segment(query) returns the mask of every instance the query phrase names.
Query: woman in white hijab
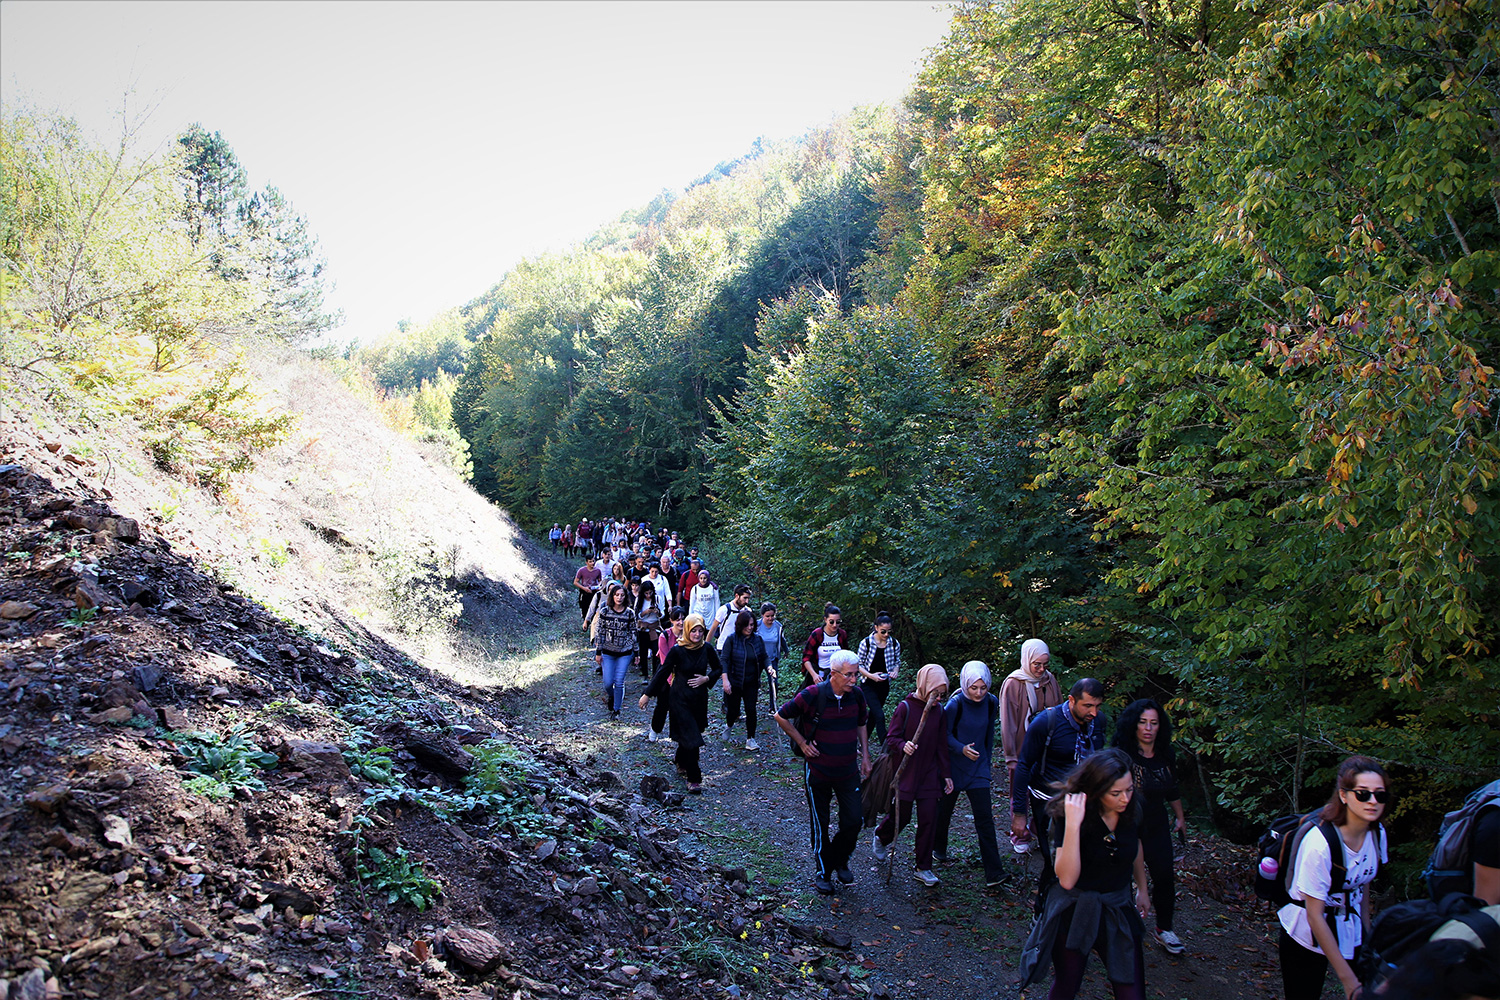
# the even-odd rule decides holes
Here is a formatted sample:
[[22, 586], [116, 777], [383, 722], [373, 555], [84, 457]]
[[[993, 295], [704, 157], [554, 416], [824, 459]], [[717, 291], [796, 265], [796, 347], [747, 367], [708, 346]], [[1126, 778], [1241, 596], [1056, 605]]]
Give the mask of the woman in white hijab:
[[[1010, 785], [1013, 791], [1015, 769], [1027, 726], [1036, 714], [1063, 701], [1060, 686], [1054, 674], [1049, 670], [1050, 652], [1045, 642], [1038, 638], [1030, 638], [1021, 645], [1020, 667], [1007, 676], [999, 691], [1000, 713], [1000, 740]], [[1019, 854], [1028, 853], [1032, 844], [1029, 830], [1026, 839], [1013, 839], [1013, 850]]]

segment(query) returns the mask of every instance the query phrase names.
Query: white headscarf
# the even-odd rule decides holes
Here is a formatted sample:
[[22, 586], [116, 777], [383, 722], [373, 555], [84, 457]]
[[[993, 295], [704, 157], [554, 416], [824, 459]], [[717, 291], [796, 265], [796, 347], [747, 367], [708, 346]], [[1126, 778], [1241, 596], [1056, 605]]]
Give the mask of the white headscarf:
[[982, 679], [988, 687], [992, 686], [992, 675], [986, 664], [981, 661], [972, 660], [965, 663], [961, 669], [960, 676], [960, 691], [966, 693], [970, 685], [977, 679]]
[[1025, 641], [1021, 647], [1020, 656], [1021, 669], [1029, 674], [1031, 665], [1036, 658], [1042, 655], [1051, 655], [1046, 643], [1038, 638], [1032, 638]]

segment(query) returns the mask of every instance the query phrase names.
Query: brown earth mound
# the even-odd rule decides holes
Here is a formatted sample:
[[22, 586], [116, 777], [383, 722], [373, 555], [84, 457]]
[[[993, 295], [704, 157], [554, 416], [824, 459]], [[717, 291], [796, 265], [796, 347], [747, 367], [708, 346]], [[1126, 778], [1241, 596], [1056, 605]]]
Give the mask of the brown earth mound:
[[0, 454], [0, 671], [7, 707], [0, 733], [0, 997], [428, 996], [741, 996], [724, 970], [753, 965], [771, 995], [800, 996], [807, 962], [837, 967], [840, 941], [777, 917], [780, 899], [747, 886], [745, 871], [705, 866], [679, 849], [675, 797], [658, 781], [643, 794], [505, 727], [485, 693], [430, 672], [339, 608], [323, 605], [333, 638], [290, 625], [183, 555], [156, 530], [110, 505], [100, 491], [68, 475], [69, 455], [46, 453], [14, 429]]

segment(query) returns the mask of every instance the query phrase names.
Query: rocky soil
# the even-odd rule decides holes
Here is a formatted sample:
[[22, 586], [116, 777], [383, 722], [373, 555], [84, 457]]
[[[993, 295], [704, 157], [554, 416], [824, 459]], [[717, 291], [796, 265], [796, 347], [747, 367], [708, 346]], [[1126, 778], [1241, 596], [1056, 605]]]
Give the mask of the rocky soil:
[[747, 995], [730, 970], [754, 968], [763, 995], [798, 996], [822, 991], [801, 969], [844, 967], [849, 938], [784, 917], [782, 897], [749, 887], [744, 869], [705, 863], [683, 849], [684, 808], [663, 780], [642, 782], [590, 766], [507, 725], [492, 688], [461, 684], [425, 669], [359, 621], [329, 606], [338, 634], [317, 634], [278, 617], [180, 551], [136, 512], [116, 509], [98, 488], [70, 472], [89, 460], [9, 426], [0, 455], [0, 678], [7, 704], [0, 737], [0, 996], [41, 1000], [47, 997], [389, 996], [680, 997]]

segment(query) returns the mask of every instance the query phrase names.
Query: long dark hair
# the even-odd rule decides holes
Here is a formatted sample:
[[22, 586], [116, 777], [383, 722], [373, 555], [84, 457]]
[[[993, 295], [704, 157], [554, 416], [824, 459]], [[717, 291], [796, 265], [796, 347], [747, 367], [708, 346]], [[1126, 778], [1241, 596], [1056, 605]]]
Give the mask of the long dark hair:
[[[1320, 818], [1341, 827], [1347, 820], [1347, 806], [1340, 796], [1340, 792], [1352, 790], [1359, 775], [1365, 773], [1377, 774], [1388, 783], [1388, 777], [1382, 765], [1373, 758], [1366, 756], [1353, 756], [1346, 759], [1339, 765], [1336, 784], [1328, 802], [1320, 811]], [[1388, 799], [1383, 816], [1389, 816], [1391, 805]]]
[[[1100, 822], [1102, 813], [1101, 803], [1104, 795], [1121, 778], [1132, 773], [1132, 760], [1128, 754], [1116, 747], [1096, 752], [1073, 768], [1061, 783], [1054, 785], [1055, 792], [1048, 801], [1046, 808], [1049, 815], [1059, 818], [1064, 817], [1064, 798], [1067, 794], [1082, 792], [1089, 798], [1085, 822]], [[1138, 788], [1120, 820], [1129, 825], [1138, 824], [1141, 816], [1140, 793]]]
[[1154, 752], [1168, 763], [1175, 762], [1171, 739], [1173, 727], [1169, 717], [1160, 704], [1153, 699], [1143, 698], [1133, 702], [1124, 709], [1118, 720], [1112, 745], [1134, 755], [1139, 751], [1137, 726], [1142, 715], [1148, 709], [1157, 711], [1160, 727]]

